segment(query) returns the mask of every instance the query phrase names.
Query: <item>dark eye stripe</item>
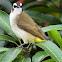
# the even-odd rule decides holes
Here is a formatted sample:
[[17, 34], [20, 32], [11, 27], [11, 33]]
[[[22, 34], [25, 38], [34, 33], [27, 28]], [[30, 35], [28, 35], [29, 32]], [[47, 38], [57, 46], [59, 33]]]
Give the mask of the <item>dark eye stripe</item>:
[[18, 6], [14, 5], [14, 9], [15, 8]]

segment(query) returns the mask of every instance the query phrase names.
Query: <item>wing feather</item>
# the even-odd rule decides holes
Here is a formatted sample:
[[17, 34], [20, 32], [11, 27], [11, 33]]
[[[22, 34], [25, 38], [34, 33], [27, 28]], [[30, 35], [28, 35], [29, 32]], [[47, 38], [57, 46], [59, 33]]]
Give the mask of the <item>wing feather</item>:
[[47, 39], [45, 35], [38, 25], [36, 24], [30, 16], [23, 11], [22, 14], [21, 14], [17, 17], [20, 17], [17, 19], [19, 19], [17, 23], [18, 27], [26, 31], [27, 32], [29, 32], [31, 34], [44, 40], [48, 40]]

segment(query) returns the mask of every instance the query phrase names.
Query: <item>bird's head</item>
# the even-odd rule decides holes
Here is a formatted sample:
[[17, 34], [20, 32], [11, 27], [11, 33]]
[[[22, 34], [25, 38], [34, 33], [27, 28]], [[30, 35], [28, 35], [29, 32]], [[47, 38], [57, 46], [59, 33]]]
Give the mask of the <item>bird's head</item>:
[[13, 8], [21, 8], [22, 10], [22, 3], [14, 3], [13, 6]]
[[21, 13], [23, 9], [22, 8], [22, 3], [14, 3], [13, 5], [12, 12], [20, 12]]

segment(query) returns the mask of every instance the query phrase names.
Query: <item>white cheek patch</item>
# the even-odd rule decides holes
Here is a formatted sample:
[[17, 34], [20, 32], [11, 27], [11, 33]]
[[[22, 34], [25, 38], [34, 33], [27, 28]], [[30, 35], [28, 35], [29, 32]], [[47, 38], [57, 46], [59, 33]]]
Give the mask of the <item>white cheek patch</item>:
[[20, 6], [22, 6], [22, 3], [20, 3]]
[[13, 7], [14, 5], [17, 6], [16, 2], [15, 4], [14, 2]]

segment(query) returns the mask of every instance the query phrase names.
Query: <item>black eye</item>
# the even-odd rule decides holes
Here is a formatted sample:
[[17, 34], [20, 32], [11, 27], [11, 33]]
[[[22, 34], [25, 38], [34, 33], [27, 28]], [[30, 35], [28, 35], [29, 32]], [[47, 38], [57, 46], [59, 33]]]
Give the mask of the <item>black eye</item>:
[[22, 7], [21, 5], [20, 7]]
[[14, 5], [14, 9], [15, 8], [18, 6]]

